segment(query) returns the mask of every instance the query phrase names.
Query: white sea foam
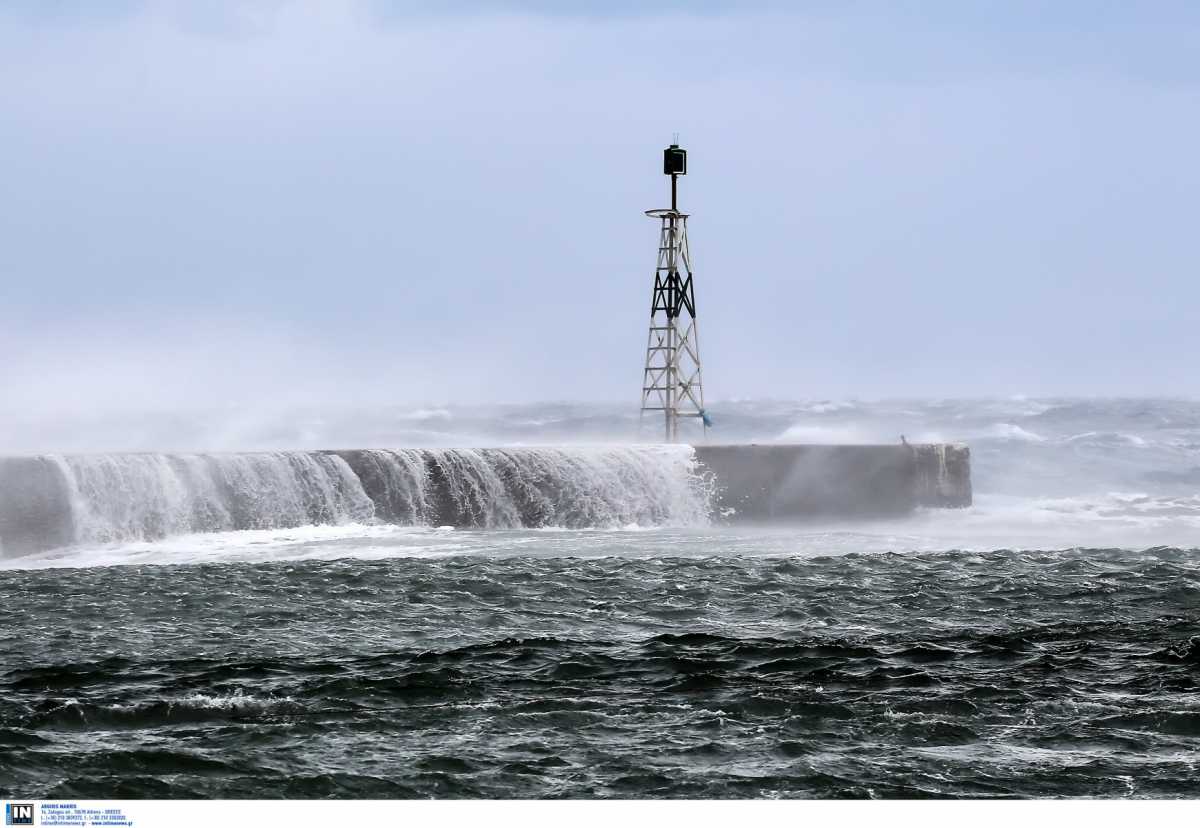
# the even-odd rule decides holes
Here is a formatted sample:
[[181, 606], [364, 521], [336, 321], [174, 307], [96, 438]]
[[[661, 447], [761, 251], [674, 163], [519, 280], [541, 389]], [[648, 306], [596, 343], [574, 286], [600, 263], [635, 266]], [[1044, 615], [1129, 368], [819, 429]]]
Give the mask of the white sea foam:
[[1017, 440], [1031, 442], [1045, 442], [1045, 437], [1012, 423], [996, 423], [984, 432], [984, 436], [994, 437], [1009, 440]]
[[295, 699], [289, 696], [265, 697], [246, 693], [240, 688], [230, 693], [220, 694], [207, 694], [198, 692], [174, 698], [168, 700], [169, 707], [175, 709], [219, 711], [244, 714], [249, 713], [265, 713], [282, 708], [289, 708], [296, 704]]
[[893, 443], [899, 442], [899, 432], [891, 433], [884, 433], [883, 429], [866, 427], [859, 425], [836, 425], [805, 423], [799, 423], [789, 427], [776, 438], [778, 442], [788, 442], [812, 444], [860, 444]]
[[397, 419], [419, 421], [429, 421], [436, 420], [447, 421], [453, 419], [453, 413], [449, 410], [445, 408], [438, 408], [434, 409], [426, 408], [419, 408], [413, 410], [401, 413], [397, 415]]
[[852, 402], [842, 401], [818, 401], [803, 406], [806, 411], [816, 414], [825, 414], [837, 412], [850, 411], [856, 409], [856, 404]]
[[453, 554], [457, 551], [451, 537], [455, 530], [448, 527], [433, 528], [375, 524], [345, 524], [341, 525], [311, 525], [287, 528], [185, 534], [161, 539], [72, 546], [5, 560], [3, 568], [18, 569], [77, 568], [128, 565], [164, 565], [309, 559], [313, 558], [418, 556], [425, 554]]
[[8, 568], [30, 569], [124, 565], [166, 565], [212, 563], [465, 556], [578, 557], [706, 557], [716, 555], [753, 556], [819, 556], [855, 553], [901, 553], [951, 550], [982, 552], [998, 549], [1058, 549], [1084, 547], [1141, 549], [1161, 545], [1200, 548], [1200, 496], [1166, 497], [1115, 491], [1087, 496], [1035, 498], [982, 494], [971, 509], [920, 509], [909, 517], [863, 523], [850, 520], [829, 520], [779, 526], [613, 527], [598, 529], [461, 529], [358, 524], [186, 535], [153, 542], [118, 543], [68, 549], [5, 561]]
[[1089, 431], [1083, 433], [1075, 434], [1065, 438], [1064, 442], [1071, 443], [1088, 443], [1096, 445], [1122, 445], [1140, 447], [1148, 445], [1146, 439], [1134, 434], [1114, 432]]

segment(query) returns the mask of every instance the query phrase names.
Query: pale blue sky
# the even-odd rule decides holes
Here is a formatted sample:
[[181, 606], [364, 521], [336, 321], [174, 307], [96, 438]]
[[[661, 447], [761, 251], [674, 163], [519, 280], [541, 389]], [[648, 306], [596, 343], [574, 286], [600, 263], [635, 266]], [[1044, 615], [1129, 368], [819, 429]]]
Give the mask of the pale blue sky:
[[657, 236], [642, 212], [666, 201], [659, 151], [677, 131], [691, 156], [680, 199], [692, 218], [702, 348], [709, 398], [1052, 394], [1200, 394], [1196, 206], [1200, 183], [1200, 7], [1190, 3], [1012, 2], [839, 3], [263, 2], [26, 2], [0, 3], [0, 405], [68, 408], [344, 398], [418, 403], [637, 398]]

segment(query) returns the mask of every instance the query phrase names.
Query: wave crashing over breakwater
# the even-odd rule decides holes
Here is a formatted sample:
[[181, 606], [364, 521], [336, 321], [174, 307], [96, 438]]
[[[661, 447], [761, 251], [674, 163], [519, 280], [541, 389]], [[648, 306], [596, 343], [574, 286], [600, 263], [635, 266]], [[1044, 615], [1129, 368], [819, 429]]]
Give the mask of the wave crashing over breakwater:
[[429, 449], [223, 454], [136, 454], [47, 456], [0, 459], [0, 550], [15, 552], [76, 544], [150, 540], [187, 533], [370, 522], [492, 528], [548, 527], [583, 528], [640, 525], [694, 525], [707, 521], [712, 488], [697, 466], [693, 450], [683, 445], [587, 448]]

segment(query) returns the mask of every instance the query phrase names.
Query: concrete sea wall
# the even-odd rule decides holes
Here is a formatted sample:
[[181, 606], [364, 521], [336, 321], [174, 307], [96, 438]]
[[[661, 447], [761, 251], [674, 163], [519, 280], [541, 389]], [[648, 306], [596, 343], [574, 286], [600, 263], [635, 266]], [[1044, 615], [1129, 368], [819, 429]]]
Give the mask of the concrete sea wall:
[[969, 448], [956, 444], [889, 445], [703, 445], [696, 448], [697, 460], [714, 475], [718, 486], [717, 508], [722, 519], [734, 522], [772, 521], [821, 516], [886, 516], [907, 513], [917, 507], [960, 508], [972, 505]]

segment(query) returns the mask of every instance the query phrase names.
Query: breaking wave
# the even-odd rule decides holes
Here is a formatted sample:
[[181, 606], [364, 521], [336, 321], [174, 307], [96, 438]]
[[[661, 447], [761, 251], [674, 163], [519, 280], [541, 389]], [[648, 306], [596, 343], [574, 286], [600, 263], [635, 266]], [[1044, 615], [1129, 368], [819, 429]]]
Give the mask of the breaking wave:
[[431, 449], [225, 454], [123, 454], [55, 456], [9, 459], [0, 464], [0, 489], [23, 499], [0, 512], [0, 549], [47, 548], [66, 545], [152, 540], [180, 534], [320, 525], [385, 523], [402, 525], [501, 528], [601, 528], [630, 525], [698, 525], [708, 520], [711, 494], [689, 446], [627, 446], [586, 448]]

